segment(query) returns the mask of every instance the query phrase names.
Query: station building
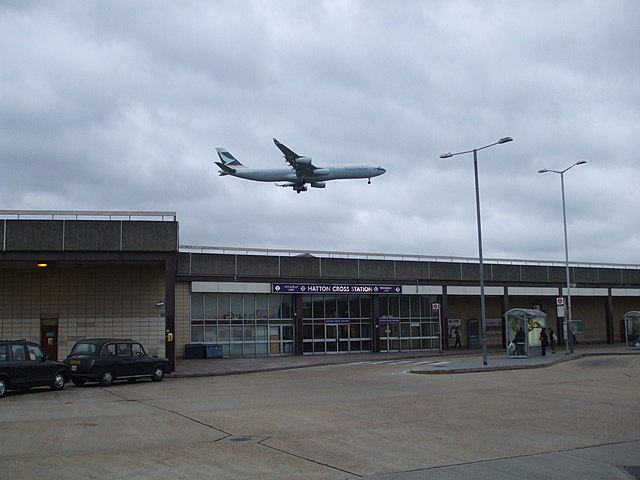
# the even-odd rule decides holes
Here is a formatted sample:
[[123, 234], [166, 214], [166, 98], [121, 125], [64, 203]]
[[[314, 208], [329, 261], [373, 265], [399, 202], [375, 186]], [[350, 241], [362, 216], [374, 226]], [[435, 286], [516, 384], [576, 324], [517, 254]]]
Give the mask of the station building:
[[[209, 344], [225, 356], [316, 355], [373, 352], [447, 350], [453, 343], [451, 329], [460, 326], [463, 348], [481, 347], [479, 264], [475, 258], [191, 246], [179, 245], [179, 226], [175, 212], [18, 211], [0, 210], [0, 338], [24, 338], [41, 342], [50, 358], [64, 359], [77, 339], [92, 337], [128, 337], [141, 341], [151, 354], [169, 357], [173, 368], [176, 360], [205, 355]], [[559, 304], [567, 297], [565, 262], [485, 259], [486, 330], [489, 347], [503, 348], [511, 334], [502, 317], [511, 308], [541, 309], [547, 314], [547, 326], [562, 334]], [[579, 343], [624, 343], [624, 313], [640, 309], [640, 265], [570, 264], [572, 312]]]

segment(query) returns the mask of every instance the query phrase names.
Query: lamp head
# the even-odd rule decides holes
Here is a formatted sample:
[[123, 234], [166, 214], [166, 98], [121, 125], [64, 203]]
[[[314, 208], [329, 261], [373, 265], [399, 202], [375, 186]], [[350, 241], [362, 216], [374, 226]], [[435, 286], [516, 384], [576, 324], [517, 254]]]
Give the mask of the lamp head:
[[540, 174], [547, 173], [548, 171], [548, 169], [544, 168], [546, 169], [542, 169], [538, 170], [539, 175]]
[[496, 143], [500, 144], [507, 143], [513, 141], [512, 137], [503, 137]]
[[587, 162], [583, 160], [576, 162], [576, 165], [580, 165], [588, 163]]
[[449, 152], [450, 153], [445, 153], [440, 155], [440, 158], [444, 159], [453, 157], [453, 154]]

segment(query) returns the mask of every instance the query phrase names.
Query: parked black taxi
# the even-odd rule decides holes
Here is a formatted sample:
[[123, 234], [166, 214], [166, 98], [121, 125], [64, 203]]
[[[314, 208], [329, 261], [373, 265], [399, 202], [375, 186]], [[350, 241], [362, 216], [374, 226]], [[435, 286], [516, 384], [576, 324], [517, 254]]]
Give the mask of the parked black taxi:
[[22, 339], [13, 341], [0, 340], [0, 398], [4, 396], [8, 390], [26, 390], [33, 387], [48, 386], [52, 390], [59, 390], [63, 389], [68, 379], [68, 366], [61, 362], [49, 360], [39, 344]]
[[72, 382], [77, 386], [81, 386], [88, 382], [97, 382], [104, 387], [110, 386], [116, 379], [125, 379], [132, 383], [139, 378], [147, 377], [154, 381], [159, 381], [163, 379], [169, 363], [168, 359], [155, 356], [147, 355], [143, 346], [138, 342], [128, 339], [104, 338], [83, 339], [76, 343], [69, 355], [63, 362], [68, 365]]

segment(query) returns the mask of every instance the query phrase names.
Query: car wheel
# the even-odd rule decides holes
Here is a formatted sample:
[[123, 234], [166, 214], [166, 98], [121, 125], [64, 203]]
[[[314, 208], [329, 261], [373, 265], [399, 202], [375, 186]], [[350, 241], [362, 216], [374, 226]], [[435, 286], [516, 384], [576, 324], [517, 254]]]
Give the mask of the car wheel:
[[161, 381], [163, 380], [165, 372], [164, 373], [164, 368], [161, 366], [156, 366], [154, 370], [151, 378], [153, 382]]
[[108, 371], [104, 372], [100, 375], [99, 382], [102, 387], [107, 387], [111, 385], [115, 379], [115, 374], [111, 371]]
[[72, 378], [72, 380], [73, 384], [79, 387], [82, 387], [86, 382], [86, 380], [85, 379], [77, 378]]
[[6, 380], [2, 378], [0, 378], [0, 398], [4, 397], [5, 393], [6, 395], [7, 387]]
[[50, 387], [51, 390], [56, 391], [61, 390], [65, 387], [66, 379], [65, 375], [59, 372], [55, 376], [52, 384]]

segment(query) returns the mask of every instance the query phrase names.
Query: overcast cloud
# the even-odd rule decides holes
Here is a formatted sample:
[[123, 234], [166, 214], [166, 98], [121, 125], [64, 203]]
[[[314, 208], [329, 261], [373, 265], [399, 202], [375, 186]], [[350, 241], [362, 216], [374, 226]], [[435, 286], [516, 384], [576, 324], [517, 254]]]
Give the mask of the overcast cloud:
[[[536, 173], [541, 168], [560, 170], [580, 160], [589, 162], [564, 174], [571, 260], [640, 264], [640, 161], [640, 2], [633, 0], [517, 1], [381, 1], [249, 0], [245, 1], [63, 1], [51, 2], [7, 1], [0, 3], [0, 142], [1, 170], [0, 209], [159, 210], [177, 211], [181, 244], [464, 256], [477, 257], [473, 163], [472, 154], [441, 160], [439, 154], [474, 149], [511, 135], [515, 141], [478, 152], [485, 257], [542, 260], [564, 260], [564, 249], [560, 176]], [[286, 188], [217, 175], [215, 146], [224, 146], [248, 167], [281, 167], [285, 161], [270, 139], [274, 137], [317, 164], [366, 163], [384, 166], [388, 173], [372, 180], [336, 181], [300, 194]]]

